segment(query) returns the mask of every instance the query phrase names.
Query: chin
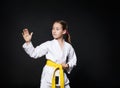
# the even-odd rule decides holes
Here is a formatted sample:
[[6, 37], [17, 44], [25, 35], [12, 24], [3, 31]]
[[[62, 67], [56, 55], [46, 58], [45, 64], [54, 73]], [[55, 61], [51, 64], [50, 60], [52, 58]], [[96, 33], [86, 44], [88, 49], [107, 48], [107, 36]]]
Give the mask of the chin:
[[53, 39], [59, 39], [57, 38], [53, 37], [55, 38]]
[[58, 37], [53, 37], [54, 39], [58, 39]]
[[57, 39], [59, 37], [53, 36], [54, 39]]

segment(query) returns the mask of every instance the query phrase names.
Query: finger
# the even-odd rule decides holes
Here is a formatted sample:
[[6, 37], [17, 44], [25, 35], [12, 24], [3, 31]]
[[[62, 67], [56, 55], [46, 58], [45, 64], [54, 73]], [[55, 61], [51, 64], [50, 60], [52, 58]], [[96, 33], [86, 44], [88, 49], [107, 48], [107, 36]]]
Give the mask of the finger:
[[23, 32], [22, 34], [22, 35], [24, 39], [27, 35], [26, 36]]
[[28, 29], [24, 29], [24, 32], [28, 32]]
[[29, 29], [25, 28], [24, 27], [23, 32], [28, 30]]
[[27, 28], [26, 27], [23, 31], [24, 34], [29, 34], [29, 32]]
[[33, 33], [32, 31], [30, 35], [31, 35], [32, 37]]

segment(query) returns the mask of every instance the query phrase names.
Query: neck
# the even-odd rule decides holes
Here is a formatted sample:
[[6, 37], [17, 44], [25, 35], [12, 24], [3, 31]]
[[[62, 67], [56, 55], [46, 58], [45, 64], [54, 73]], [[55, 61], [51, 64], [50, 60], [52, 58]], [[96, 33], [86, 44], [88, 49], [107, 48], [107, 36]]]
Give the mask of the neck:
[[57, 41], [61, 44], [63, 44], [63, 40], [65, 39], [62, 38], [59, 38], [55, 40], [59, 40]]

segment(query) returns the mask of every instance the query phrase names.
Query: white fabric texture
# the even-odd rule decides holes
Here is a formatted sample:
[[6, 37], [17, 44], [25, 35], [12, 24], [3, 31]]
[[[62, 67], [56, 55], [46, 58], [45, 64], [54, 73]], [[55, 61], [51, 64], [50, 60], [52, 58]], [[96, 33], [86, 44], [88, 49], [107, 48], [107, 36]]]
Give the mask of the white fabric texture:
[[[33, 45], [31, 41], [29, 44], [24, 43], [23, 46], [24, 49], [27, 54], [31, 57], [36, 59], [45, 55], [46, 59], [48, 59], [55, 62], [59, 64], [64, 63], [70, 64], [69, 65], [69, 69], [67, 71], [69, 75], [72, 70], [74, 66], [76, 66], [77, 59], [76, 54], [74, 50], [74, 49], [71, 44], [70, 44], [65, 41], [64, 42], [64, 46], [62, 50], [57, 40], [55, 39], [52, 40], [50, 40], [43, 43], [35, 47]], [[41, 78], [41, 84], [47, 83], [49, 83], [45, 85], [47, 85], [51, 84], [52, 80], [52, 77], [54, 69], [55, 68], [45, 65], [43, 69], [43, 70]], [[64, 73], [65, 84], [69, 84], [69, 79], [67, 77], [66, 73]], [[57, 70], [55, 75], [58, 76], [59, 76], [59, 70]], [[66, 61], [68, 57], [68, 62], [66, 62]]]

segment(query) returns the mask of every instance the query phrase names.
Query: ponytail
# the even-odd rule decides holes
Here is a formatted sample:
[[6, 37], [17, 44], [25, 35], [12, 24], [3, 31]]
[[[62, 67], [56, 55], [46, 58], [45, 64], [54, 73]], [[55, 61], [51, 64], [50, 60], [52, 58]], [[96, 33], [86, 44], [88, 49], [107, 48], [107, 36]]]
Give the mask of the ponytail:
[[70, 43], [71, 45], [71, 37], [69, 32], [68, 31], [67, 29], [66, 31], [66, 35], [65, 33], [66, 37], [65, 38], [66, 42]]

